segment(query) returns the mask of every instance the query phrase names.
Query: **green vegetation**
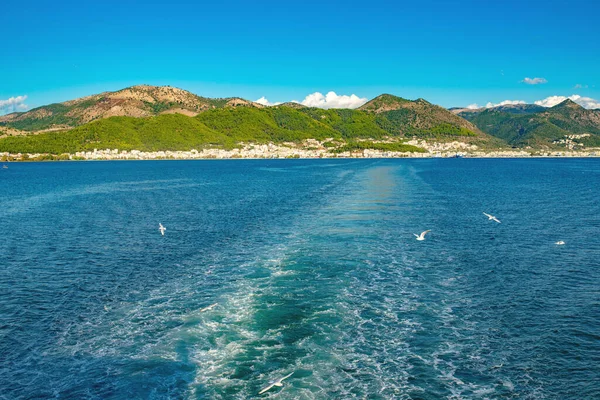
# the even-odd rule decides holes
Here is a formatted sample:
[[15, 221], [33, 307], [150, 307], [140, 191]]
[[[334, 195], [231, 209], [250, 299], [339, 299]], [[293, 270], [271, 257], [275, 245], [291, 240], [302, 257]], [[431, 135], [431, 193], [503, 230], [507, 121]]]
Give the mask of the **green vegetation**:
[[308, 138], [323, 139], [330, 137], [340, 137], [339, 133], [327, 126], [314, 120], [297, 110], [285, 107], [268, 108], [237, 107], [239, 108], [226, 108], [210, 110], [200, 114], [195, 118], [210, 128], [225, 135], [233, 142], [255, 142], [260, 143], [273, 142], [277, 143], [286, 142], [298, 142]]
[[100, 149], [138, 150], [143, 151], [202, 149], [208, 147], [230, 149], [242, 143], [278, 143], [291, 142], [298, 143], [306, 139], [331, 140], [325, 145], [330, 148], [345, 144], [341, 151], [368, 148], [390, 151], [419, 151], [419, 149], [399, 143], [374, 143], [355, 139], [379, 139], [389, 136], [387, 132], [379, 127], [373, 115], [362, 111], [344, 110], [297, 109], [286, 107], [263, 108], [243, 107], [226, 108], [205, 111], [194, 118], [178, 114], [163, 114], [149, 118], [115, 117], [99, 120], [69, 130], [0, 139], [0, 152], [43, 153], [57, 154]]
[[596, 146], [600, 138], [600, 111], [594, 110], [587, 110], [568, 100], [552, 108], [546, 108], [525, 114], [508, 112], [494, 108], [475, 113], [465, 113], [465, 117], [469, 119], [484, 132], [501, 139], [516, 147], [530, 146], [535, 147], [556, 148], [561, 146], [554, 143], [563, 139], [569, 135], [589, 134], [593, 136], [574, 141], [587, 146]]
[[358, 151], [368, 149], [385, 151], [394, 152], [425, 152], [425, 150], [421, 148], [414, 146], [405, 144], [398, 142], [383, 142], [361, 141], [356, 141], [352, 140], [347, 142], [346, 144], [338, 148], [330, 150], [330, 152], [335, 153], [340, 153], [348, 151]]
[[[469, 122], [422, 99], [412, 101], [389, 95], [379, 96], [358, 109], [322, 109], [305, 107], [293, 103], [272, 107], [260, 108], [248, 105], [234, 107], [226, 105], [232, 99], [206, 99], [178, 89], [139, 86], [61, 104], [50, 105], [27, 113], [3, 117], [0, 124], [30, 130], [44, 129], [59, 126], [74, 126], [74, 128], [38, 134], [0, 139], [0, 152], [43, 153], [57, 154], [100, 149], [138, 150], [143, 151], [200, 149], [210, 147], [230, 149], [244, 143], [298, 143], [310, 138], [326, 142], [325, 146], [332, 149], [342, 146], [337, 152], [369, 148], [387, 151], [420, 151], [400, 143], [406, 138], [416, 137], [438, 141], [459, 140], [480, 145], [497, 146], [497, 141], [482, 133]], [[163, 112], [181, 108], [200, 113], [194, 117]], [[152, 114], [152, 117], [138, 118], [131, 116], [105, 117], [116, 113], [136, 115]], [[81, 125], [81, 121], [94, 117], [94, 121]], [[383, 139], [393, 139], [388, 143], [381, 143]]]
[[151, 109], [154, 114], [159, 114], [172, 108], [177, 105], [176, 103], [172, 102], [150, 102], [144, 101], [143, 103], [144, 103], [146, 108]]
[[120, 117], [114, 117], [94, 122], [66, 131], [49, 132], [44, 134], [5, 138], [0, 140], [0, 151], [14, 153], [18, 152], [27, 153], [74, 153], [78, 151], [89, 151], [96, 148], [101, 149], [137, 150], [144, 151], [173, 150], [187, 150], [214, 145], [225, 147], [231, 147], [237, 145], [226, 137], [208, 128], [196, 119], [177, 114], [165, 114], [156, 117], [144, 118]]
[[398, 108], [398, 106], [407, 103], [411, 103], [411, 101], [400, 97], [388, 94], [383, 94], [371, 100], [359, 108], [361, 110], [376, 112], [380, 112], [382, 110], [388, 110]]
[[453, 140], [457, 137], [476, 137], [480, 139], [486, 138], [471, 123], [443, 108], [432, 104], [423, 99], [412, 101], [390, 95], [384, 94], [370, 101], [359, 108], [374, 116], [376, 124], [389, 135], [395, 136], [416, 137], [426, 139], [435, 139], [439, 141]]
[[[34, 117], [22, 120], [17, 120], [8, 124], [2, 124], [16, 129], [28, 131], [34, 131], [47, 129], [57, 125], [64, 125], [71, 126], [75, 124], [76, 118], [66, 115], [71, 111], [72, 107], [66, 106], [63, 104], [58, 103], [34, 109], [30, 111]], [[40, 116], [36, 118], [35, 115], [36, 110], [40, 112]]]
[[379, 127], [373, 115], [364, 111], [347, 109], [335, 109], [325, 110], [317, 108], [304, 108], [299, 111], [308, 115], [315, 120], [330, 127], [341, 135], [343, 139], [354, 138], [374, 138], [372, 139], [387, 137], [389, 133]]

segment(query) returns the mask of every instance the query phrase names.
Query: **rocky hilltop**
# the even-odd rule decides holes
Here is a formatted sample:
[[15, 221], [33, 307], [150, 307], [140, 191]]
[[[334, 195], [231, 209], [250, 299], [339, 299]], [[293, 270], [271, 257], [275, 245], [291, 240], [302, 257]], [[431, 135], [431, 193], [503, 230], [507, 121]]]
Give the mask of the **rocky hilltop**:
[[262, 107], [262, 105], [239, 98], [222, 98], [214, 99], [201, 97], [185, 90], [169, 86], [163, 86], [137, 85], [113, 92], [106, 92], [69, 101], [39, 107], [26, 112], [14, 113], [0, 117], [0, 124], [25, 131], [37, 131], [65, 129], [82, 125], [96, 120], [118, 116], [125, 116], [138, 118], [147, 117], [168, 113], [176, 113], [190, 116], [194, 116], [203, 111], [211, 109], [229, 106], [233, 107], [242, 106]]

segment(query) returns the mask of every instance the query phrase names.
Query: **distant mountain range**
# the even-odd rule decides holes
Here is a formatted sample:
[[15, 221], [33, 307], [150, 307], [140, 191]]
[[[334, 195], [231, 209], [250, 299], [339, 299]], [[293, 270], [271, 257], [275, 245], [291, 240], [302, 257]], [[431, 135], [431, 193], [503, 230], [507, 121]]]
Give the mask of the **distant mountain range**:
[[466, 109], [451, 109], [458, 115], [473, 123], [481, 130], [506, 142], [514, 147], [550, 148], [567, 144], [573, 147], [600, 147], [600, 110], [588, 110], [568, 99], [557, 105], [549, 108], [530, 104], [506, 105], [490, 108], [483, 108], [474, 110]]
[[481, 148], [513, 147], [558, 148], [566, 146], [564, 139], [570, 135], [569, 146], [600, 146], [600, 111], [586, 110], [569, 100], [549, 109], [534, 105], [515, 105], [476, 110], [466, 109], [446, 109], [422, 99], [410, 100], [387, 94], [380, 95], [357, 109], [325, 109], [306, 107], [297, 103], [286, 103], [270, 107], [240, 98], [205, 98], [181, 89], [167, 86], [160, 87], [139, 85], [112, 92], [107, 92], [61, 103], [36, 108], [29, 111], [0, 116], [0, 152], [60, 153], [109, 148], [149, 151], [162, 150], [187, 150], [208, 147], [232, 148], [243, 142], [268, 143], [300, 142], [307, 139], [327, 140], [333, 147], [366, 140], [391, 140], [400, 143], [413, 138], [424, 139], [430, 142], [458, 141], [477, 145]]
[[[362, 139], [403, 141], [414, 137], [437, 141], [462, 141], [482, 145], [495, 144], [496, 139], [482, 132], [470, 122], [443, 108], [421, 99], [413, 101], [386, 94], [377, 97], [357, 109], [325, 109], [305, 107], [294, 102], [269, 107], [239, 98], [208, 99], [177, 88], [147, 86], [143, 85], [37, 108], [27, 112], [10, 114], [0, 117], [0, 126], [13, 129], [13, 135], [0, 140], [0, 151], [16, 152], [57, 153], [109, 148], [150, 151], [161, 150], [187, 150], [213, 146], [232, 148], [243, 142], [267, 143], [300, 142], [307, 139], [328, 140], [338, 146]], [[20, 135], [14, 133], [15, 129], [20, 130]]]

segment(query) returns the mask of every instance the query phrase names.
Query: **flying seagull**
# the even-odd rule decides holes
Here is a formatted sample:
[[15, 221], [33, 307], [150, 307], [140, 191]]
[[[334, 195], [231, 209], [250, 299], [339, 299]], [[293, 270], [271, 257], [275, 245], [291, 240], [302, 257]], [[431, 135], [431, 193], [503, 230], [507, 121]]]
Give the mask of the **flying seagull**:
[[164, 236], [166, 229], [160, 222], [159, 224], [159, 231], [162, 233], [160, 234]]
[[419, 235], [415, 234], [413, 234], [416, 238], [416, 240], [420, 241], [424, 241], [425, 239], [425, 235], [431, 230], [426, 230]]
[[488, 214], [484, 212], [482, 213], [489, 218], [488, 219], [488, 220], [492, 220], [498, 223], [501, 223], [500, 220], [498, 220], [495, 216]]
[[279, 387], [283, 386], [283, 380], [284, 380], [290, 377], [294, 372], [291, 373], [283, 377], [276, 380], [270, 381], [269, 384], [260, 390], [259, 394], [262, 394], [266, 392], [275, 386]]
[[214, 303], [206, 307], [201, 309], [200, 312], [203, 312], [211, 310], [213, 308], [218, 305], [218, 303]]
[[554, 244], [559, 245], [565, 245], [565, 242], [561, 240], [559, 241], [558, 241]]

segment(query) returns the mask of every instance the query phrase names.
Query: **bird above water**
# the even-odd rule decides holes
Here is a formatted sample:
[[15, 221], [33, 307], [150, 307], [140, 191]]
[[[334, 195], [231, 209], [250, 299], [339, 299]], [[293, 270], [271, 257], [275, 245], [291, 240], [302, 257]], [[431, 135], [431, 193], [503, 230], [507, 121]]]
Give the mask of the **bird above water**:
[[279, 387], [283, 386], [283, 380], [284, 380], [290, 377], [294, 372], [291, 373], [283, 377], [276, 380], [270, 381], [269, 384], [260, 390], [259, 394], [262, 394], [266, 392], [272, 388], [276, 386]]
[[489, 218], [488, 219], [488, 220], [492, 220], [498, 223], [501, 223], [500, 220], [498, 220], [495, 216], [488, 214], [484, 212], [482, 213]]
[[164, 236], [166, 229], [160, 222], [159, 225], [159, 231], [160, 231], [162, 236]]
[[214, 303], [210, 305], [201, 309], [200, 312], [203, 312], [208, 311], [217, 306], [218, 304], [219, 303]]
[[554, 244], [559, 245], [565, 245], [565, 242], [561, 240], [559, 241], [558, 241]]
[[416, 240], [420, 241], [424, 241], [425, 239], [425, 235], [431, 230], [426, 230], [419, 235], [415, 234], [413, 234], [416, 238]]

